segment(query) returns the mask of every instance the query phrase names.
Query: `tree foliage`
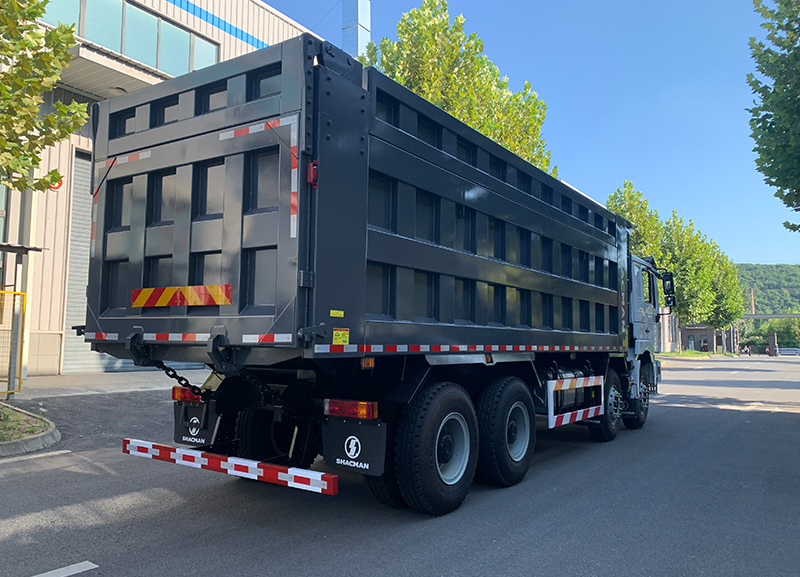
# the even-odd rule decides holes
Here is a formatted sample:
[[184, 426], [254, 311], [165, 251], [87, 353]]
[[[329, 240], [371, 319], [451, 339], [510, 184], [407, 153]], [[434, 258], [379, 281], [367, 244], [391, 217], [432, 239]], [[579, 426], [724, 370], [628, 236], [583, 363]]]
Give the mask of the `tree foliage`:
[[783, 319], [770, 319], [762, 322], [754, 327], [751, 324], [744, 332], [740, 326], [740, 341], [743, 346], [749, 346], [757, 352], [761, 353], [768, 344], [768, 336], [771, 332], [776, 334], [779, 348], [800, 348], [800, 319], [794, 318], [787, 318]]
[[68, 65], [72, 57], [68, 50], [74, 45], [74, 26], [61, 25], [54, 29], [44, 28], [34, 22], [44, 13], [47, 0], [0, 0], [0, 183], [20, 191], [27, 189], [45, 190], [61, 177], [55, 169], [42, 176], [36, 176], [34, 172], [39, 167], [41, 150], [62, 140], [80, 128], [87, 120], [86, 105], [77, 102], [67, 105], [56, 101], [52, 114], [41, 115], [42, 94], [53, 89], [64, 67]]
[[759, 264], [736, 264], [742, 289], [745, 306], [749, 313], [750, 297], [750, 289], [754, 289], [755, 310], [756, 314], [782, 314], [794, 312], [800, 312], [800, 265], [777, 264], [773, 265]]
[[630, 181], [625, 181], [623, 186], [610, 195], [606, 204], [611, 211], [624, 217], [635, 225], [631, 238], [631, 252], [639, 257], [654, 256], [658, 264], [674, 273], [677, 303], [673, 310], [683, 324], [707, 323], [715, 328], [724, 328], [729, 326], [744, 313], [736, 267], [717, 245], [696, 228], [692, 220], [687, 222], [674, 211], [669, 219], [661, 221], [656, 210], [650, 209], [648, 201], [641, 192], [636, 190]]
[[632, 182], [625, 180], [623, 186], [610, 195], [606, 203], [607, 209], [623, 217], [636, 225], [631, 235], [630, 242], [631, 252], [639, 257], [652, 256], [660, 263], [662, 257], [663, 226], [656, 210], [649, 207], [649, 203], [640, 191], [635, 190]]
[[[757, 74], [748, 74], [747, 80], [757, 99], [754, 107], [749, 109], [751, 132], [756, 144], [758, 170], [764, 175], [766, 183], [776, 188], [775, 196], [794, 212], [800, 212], [800, 73], [800, 0], [774, 0], [774, 7], [770, 7], [762, 0], [754, 0], [755, 9], [765, 20], [761, 25], [767, 32], [767, 44], [750, 37], [751, 52], [756, 64]], [[783, 226], [794, 231], [800, 231], [800, 223], [787, 222]]]
[[365, 55], [361, 57], [362, 63], [376, 67], [393, 79], [544, 171], [557, 177], [557, 168], [551, 165], [550, 154], [542, 137], [542, 127], [547, 107], [527, 81], [519, 92], [509, 91], [507, 79], [484, 53], [484, 45], [476, 33], [466, 34], [463, 14], [455, 17], [451, 23], [446, 0], [423, 0], [422, 5], [404, 14], [397, 26], [397, 42], [384, 37], [378, 45], [370, 41]]

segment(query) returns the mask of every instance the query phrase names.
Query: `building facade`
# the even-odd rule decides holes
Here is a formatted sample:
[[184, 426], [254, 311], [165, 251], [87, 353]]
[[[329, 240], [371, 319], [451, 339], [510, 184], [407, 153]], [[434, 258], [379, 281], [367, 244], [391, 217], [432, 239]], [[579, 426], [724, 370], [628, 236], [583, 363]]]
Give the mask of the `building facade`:
[[692, 325], [682, 326], [680, 330], [682, 350], [686, 350], [715, 353], [738, 353], [740, 348], [738, 324], [734, 324], [729, 328], [720, 330], [716, 330], [711, 326], [701, 325]]
[[[252, 0], [77, 0], [50, 0], [41, 25], [50, 27], [60, 22], [75, 23], [78, 39], [71, 65], [65, 70], [56, 89], [45, 96], [45, 112], [57, 101], [91, 103], [116, 96], [286, 40], [308, 30], [263, 3]], [[89, 251], [92, 228], [91, 153], [90, 122], [78, 133], [45, 151], [40, 169], [44, 173], [56, 167], [63, 177], [58, 187], [43, 193], [27, 191], [23, 194], [0, 187], [0, 241], [43, 249], [25, 256], [5, 254], [0, 261], [4, 287], [28, 293], [25, 329], [25, 361], [27, 375], [37, 375], [126, 369], [131, 363], [95, 353], [71, 327], [85, 323]]]

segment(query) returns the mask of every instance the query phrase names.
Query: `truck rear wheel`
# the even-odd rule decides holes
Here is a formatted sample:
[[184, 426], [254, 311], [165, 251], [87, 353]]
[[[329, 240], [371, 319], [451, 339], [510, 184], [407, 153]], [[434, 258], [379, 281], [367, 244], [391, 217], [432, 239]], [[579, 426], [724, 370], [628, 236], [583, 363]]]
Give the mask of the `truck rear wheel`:
[[390, 507], [397, 508], [407, 508], [408, 506], [400, 490], [397, 477], [397, 470], [395, 462], [395, 452], [396, 426], [389, 425], [389, 427], [383, 474], [379, 476], [375, 476], [363, 475], [364, 479], [375, 498], [381, 503]]
[[621, 417], [626, 428], [631, 429], [639, 429], [643, 427], [646, 421], [649, 410], [649, 390], [650, 384], [651, 364], [641, 366], [639, 382], [640, 397], [637, 399], [628, 399], [628, 410], [633, 414]]
[[598, 424], [590, 424], [589, 429], [592, 436], [595, 440], [604, 442], [613, 440], [616, 436], [619, 430], [622, 419], [620, 409], [622, 398], [620, 381], [616, 372], [612, 369], [608, 369], [605, 389], [604, 410], [604, 414], [600, 416]]
[[535, 441], [534, 405], [529, 389], [523, 381], [515, 377], [504, 377], [491, 382], [481, 394], [476, 407], [480, 434], [480, 448], [478, 462], [478, 472], [483, 479], [501, 486], [510, 486], [520, 482], [526, 475], [532, 459]]
[[478, 427], [476, 415], [470, 398], [462, 387], [454, 383], [442, 382], [433, 385], [422, 391], [414, 401], [406, 407], [400, 419], [396, 444], [397, 479], [401, 493], [407, 503], [416, 510], [433, 515], [443, 515], [458, 508], [468, 493], [477, 467], [478, 439]]

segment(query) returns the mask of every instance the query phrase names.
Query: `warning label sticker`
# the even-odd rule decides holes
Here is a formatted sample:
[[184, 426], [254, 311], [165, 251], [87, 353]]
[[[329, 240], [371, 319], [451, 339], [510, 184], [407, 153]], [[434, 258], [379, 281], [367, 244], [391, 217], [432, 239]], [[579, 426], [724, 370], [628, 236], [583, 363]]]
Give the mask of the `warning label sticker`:
[[349, 329], [337, 328], [333, 328], [333, 338], [332, 345], [349, 345]]

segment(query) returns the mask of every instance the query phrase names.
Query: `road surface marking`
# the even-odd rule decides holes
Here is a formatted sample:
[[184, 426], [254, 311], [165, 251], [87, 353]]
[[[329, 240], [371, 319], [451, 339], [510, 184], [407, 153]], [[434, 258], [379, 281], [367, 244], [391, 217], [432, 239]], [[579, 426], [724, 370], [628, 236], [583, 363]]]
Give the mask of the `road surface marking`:
[[87, 561], [85, 561], [80, 563], [34, 576], [35, 577], [67, 577], [88, 571], [99, 567], [100, 566]]
[[17, 457], [0, 459], [0, 465], [8, 463], [39, 458], [53, 456], [61, 455], [71, 453], [71, 450], [62, 450], [46, 453], [27, 455]]

